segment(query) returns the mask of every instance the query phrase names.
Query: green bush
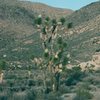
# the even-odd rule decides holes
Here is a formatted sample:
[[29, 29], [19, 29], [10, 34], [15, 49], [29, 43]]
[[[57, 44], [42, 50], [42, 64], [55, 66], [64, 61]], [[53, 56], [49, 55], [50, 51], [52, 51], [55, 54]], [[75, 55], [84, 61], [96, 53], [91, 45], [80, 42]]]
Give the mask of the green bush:
[[16, 92], [18, 93], [14, 93], [11, 99], [14, 100], [28, 100], [25, 92]]
[[52, 21], [51, 19], [52, 25], [57, 24], [57, 23], [56, 19], [52, 19]]
[[35, 95], [34, 89], [30, 89], [32, 90], [27, 91], [27, 100], [36, 100], [36, 93]]
[[45, 18], [46, 21], [50, 21], [50, 18], [48, 17]]
[[1, 94], [0, 92], [0, 100], [8, 100], [8, 97], [6, 92], [2, 92]]
[[74, 99], [72, 100], [88, 100], [92, 98], [93, 96], [88, 90], [83, 87], [81, 88], [80, 88], [76, 91], [76, 95]]
[[36, 84], [36, 82], [34, 80], [30, 79], [28, 81], [28, 86], [35, 86]]
[[62, 100], [59, 93], [56, 93], [52, 92], [47, 95], [46, 96], [45, 100]]
[[71, 91], [70, 87], [63, 85], [61, 85], [59, 89], [59, 90], [61, 94], [70, 93]]
[[39, 17], [35, 20], [35, 24], [41, 25], [42, 23], [42, 19], [43, 18]]
[[67, 28], [69, 29], [73, 27], [73, 23], [71, 21], [69, 24], [68, 22]]
[[64, 17], [63, 17], [61, 19], [60, 17], [60, 22], [61, 22], [63, 26], [65, 22], [66, 21]]
[[0, 70], [5, 70], [6, 66], [6, 61], [4, 60], [0, 60]]
[[13, 87], [15, 83], [15, 80], [14, 79], [11, 79], [7, 80], [7, 83], [9, 87]]
[[72, 85], [76, 85], [76, 83], [80, 81], [85, 75], [84, 71], [83, 73], [80, 67], [73, 67], [72, 69], [68, 69], [66, 73], [67, 73], [67, 78], [65, 82], [65, 84], [69, 86]]

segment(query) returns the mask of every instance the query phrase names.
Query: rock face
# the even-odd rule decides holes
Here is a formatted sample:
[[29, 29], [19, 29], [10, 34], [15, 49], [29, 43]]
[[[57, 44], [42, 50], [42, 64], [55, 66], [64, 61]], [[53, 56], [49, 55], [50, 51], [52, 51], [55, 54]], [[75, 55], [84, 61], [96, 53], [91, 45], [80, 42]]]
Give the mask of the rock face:
[[68, 48], [70, 53], [71, 51], [71, 55], [72, 59], [74, 59], [80, 62], [89, 61], [93, 60], [92, 59], [92, 57], [95, 53], [100, 51], [100, 26], [99, 28], [100, 24], [100, 1], [96, 2], [95, 2], [84, 7], [79, 10], [76, 11], [70, 15], [66, 18], [67, 22], [66, 21], [66, 26], [70, 23], [72, 23], [72, 28], [71, 28], [68, 30], [66, 32], [68, 43]]
[[94, 54], [92, 60], [87, 62], [83, 62], [79, 64], [82, 69], [84, 70], [86, 67], [87, 66], [88, 67], [92, 67], [93, 65], [93, 69], [96, 70], [100, 69], [100, 53], [96, 53], [95, 56]]
[[99, 15], [100, 15], [100, 1], [96, 1], [98, 2], [94, 2], [78, 10], [71, 14], [72, 15], [67, 16], [67, 23], [68, 23], [72, 22], [73, 24], [73, 26], [77, 26], [83, 23], [93, 19]]
[[93, 55], [93, 61], [95, 62], [95, 66], [99, 67], [100, 69], [100, 53], [96, 53], [98, 54]]

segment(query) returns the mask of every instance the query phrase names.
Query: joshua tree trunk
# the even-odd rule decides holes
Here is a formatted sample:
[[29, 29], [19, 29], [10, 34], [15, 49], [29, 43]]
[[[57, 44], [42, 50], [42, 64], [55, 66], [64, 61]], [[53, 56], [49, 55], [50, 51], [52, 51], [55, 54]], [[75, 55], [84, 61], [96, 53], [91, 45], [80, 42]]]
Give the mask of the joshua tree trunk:
[[44, 89], [46, 90], [47, 87], [46, 82], [46, 73], [47, 72], [43, 71], [43, 79]]
[[59, 85], [60, 81], [59, 83], [60, 78], [60, 74], [57, 70], [56, 72], [54, 71], [55, 69], [52, 70], [55, 72], [51, 72], [51, 79], [52, 89], [54, 92], [59, 90]]
[[59, 89], [59, 85], [60, 81], [59, 83], [60, 76], [60, 73], [58, 72], [56, 72], [54, 76], [54, 83], [55, 91], [58, 91]]

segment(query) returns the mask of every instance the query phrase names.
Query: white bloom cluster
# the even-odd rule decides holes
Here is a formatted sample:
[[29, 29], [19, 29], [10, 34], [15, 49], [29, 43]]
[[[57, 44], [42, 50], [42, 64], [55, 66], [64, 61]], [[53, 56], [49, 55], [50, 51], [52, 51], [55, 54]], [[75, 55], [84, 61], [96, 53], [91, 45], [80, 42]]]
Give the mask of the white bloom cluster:
[[41, 18], [42, 17], [41, 13], [39, 16], [38, 14], [38, 18]]
[[6, 55], [5, 53], [3, 56], [4, 58], [8, 56]]
[[45, 53], [48, 53], [48, 49], [45, 49]]

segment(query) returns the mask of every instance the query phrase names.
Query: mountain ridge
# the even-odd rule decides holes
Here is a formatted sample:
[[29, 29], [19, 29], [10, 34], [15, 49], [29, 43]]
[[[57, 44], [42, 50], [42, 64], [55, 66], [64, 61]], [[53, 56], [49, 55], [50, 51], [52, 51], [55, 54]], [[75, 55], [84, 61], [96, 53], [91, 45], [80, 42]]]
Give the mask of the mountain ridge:
[[[39, 53], [38, 52], [42, 53], [41, 52], [41, 46], [39, 43], [39, 33], [37, 33], [35, 25], [35, 19], [34, 19], [39, 13], [33, 10], [30, 10], [29, 7], [25, 6], [27, 4], [19, 4], [18, 1], [16, 5], [16, 1], [18, 0], [14, 0], [14, 2], [10, 3], [6, 3], [10, 1], [4, 0], [0, 0], [4, 2], [0, 3], [0, 39], [0, 58], [2, 59], [5, 54], [7, 55], [7, 60], [15, 61], [28, 62], [32, 53], [37, 52], [35, 53], [38, 57]], [[68, 43], [68, 50], [71, 54], [72, 59], [72, 63], [77, 63], [75, 60], [82, 62], [91, 60], [93, 55], [98, 51], [100, 46], [99, 42], [100, 30], [100, 21], [100, 15], [99, 11], [100, 7], [100, 2], [97, 2], [93, 3], [80, 9], [81, 10], [76, 11], [69, 15], [65, 14], [63, 15], [68, 17], [66, 17], [66, 22], [64, 26], [66, 30], [65, 32], [66, 40]], [[71, 29], [67, 29], [67, 27], [68, 23], [72, 23], [72, 27]], [[84, 16], [84, 12], [86, 13], [85, 18]], [[93, 13], [91, 12], [96, 11]], [[48, 15], [49, 14], [45, 15], [48, 16]], [[13, 0], [9, 0], [11, 1]]]

